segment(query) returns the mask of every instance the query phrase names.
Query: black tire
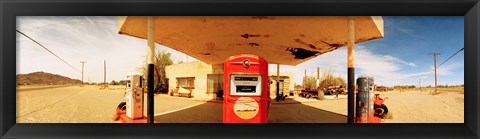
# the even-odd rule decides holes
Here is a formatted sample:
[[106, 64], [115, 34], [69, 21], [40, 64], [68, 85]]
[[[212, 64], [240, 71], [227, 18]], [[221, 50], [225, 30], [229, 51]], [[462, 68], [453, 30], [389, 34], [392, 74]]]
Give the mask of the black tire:
[[327, 91], [329, 92], [329, 95], [335, 95], [335, 91], [331, 90]]
[[382, 108], [384, 109], [384, 115], [386, 115], [388, 113], [388, 109], [386, 105], [384, 104], [382, 104], [381, 107]]
[[123, 110], [121, 109], [126, 109], [125, 105], [126, 107], [126, 102], [121, 102], [117, 107], [117, 109]]
[[374, 108], [375, 111], [374, 116], [376, 116], [383, 119], [388, 113], [388, 109], [386, 105], [384, 104], [380, 105], [382, 106], [375, 105]]

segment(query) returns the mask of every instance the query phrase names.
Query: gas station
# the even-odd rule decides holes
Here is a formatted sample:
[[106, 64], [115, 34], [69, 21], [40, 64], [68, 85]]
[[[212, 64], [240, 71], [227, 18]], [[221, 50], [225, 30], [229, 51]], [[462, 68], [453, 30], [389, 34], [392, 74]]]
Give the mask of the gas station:
[[[155, 43], [165, 46], [186, 54], [208, 64], [215, 65], [223, 64], [224, 78], [223, 123], [266, 123], [270, 101], [268, 91], [268, 64], [277, 64], [277, 76], [275, 80], [279, 80], [280, 65], [287, 65], [294, 66], [311, 59], [344, 46], [348, 46], [348, 79], [347, 83], [348, 93], [348, 124], [355, 123], [355, 93], [354, 44], [384, 37], [382, 17], [374, 16], [255, 16], [142, 16], [124, 16], [118, 18], [118, 33], [148, 40], [148, 52], [147, 103], [147, 115], [142, 117], [128, 111], [132, 111], [129, 105], [136, 105], [130, 102], [126, 104], [128, 114], [122, 116], [123, 122], [154, 123], [153, 102], [153, 85], [153, 59]], [[143, 87], [139, 84], [131, 84], [133, 89], [138, 86]], [[279, 85], [277, 81], [276, 88], [278, 96]], [[144, 114], [143, 109], [135, 113]], [[133, 75], [133, 78], [142, 78]]]

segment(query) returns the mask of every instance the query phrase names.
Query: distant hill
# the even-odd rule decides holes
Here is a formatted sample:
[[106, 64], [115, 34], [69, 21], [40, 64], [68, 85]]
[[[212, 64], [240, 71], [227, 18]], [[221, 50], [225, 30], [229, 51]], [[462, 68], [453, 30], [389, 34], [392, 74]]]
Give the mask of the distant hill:
[[39, 71], [41, 72], [35, 72], [27, 74], [17, 74], [16, 77], [17, 81], [17, 85], [55, 85], [74, 84], [80, 84], [83, 82], [82, 81], [77, 79], [73, 79], [59, 75]]

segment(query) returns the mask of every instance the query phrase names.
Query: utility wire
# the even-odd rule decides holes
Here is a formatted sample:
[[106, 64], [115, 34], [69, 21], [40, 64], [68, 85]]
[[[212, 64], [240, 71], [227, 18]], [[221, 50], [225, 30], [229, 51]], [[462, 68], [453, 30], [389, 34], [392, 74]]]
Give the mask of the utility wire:
[[66, 22], [54, 23], [38, 26], [34, 26], [26, 28], [23, 29], [26, 30], [34, 30], [45, 29], [45, 28], [59, 25], [63, 25], [80, 24], [100, 24], [111, 25], [115, 26], [115, 24], [104, 22], [95, 21], [91, 21], [87, 23], [86, 23], [82, 21], [73, 21], [69, 22]]
[[463, 48], [460, 49], [460, 50], [455, 53], [446, 60], [436, 67], [438, 68], [439, 67], [450, 59], [458, 53], [463, 50], [465, 49]]
[[[459, 50], [447, 59], [439, 65], [435, 68], [437, 68], [441, 66], [443, 64], [449, 60], [454, 56], [459, 53], [459, 52], [464, 50], [464, 48], [462, 48]], [[423, 82], [425, 82], [430, 76], [431, 78], [431, 74], [429, 75], [425, 78]]]
[[52, 54], [56, 57], [58, 58], [66, 64], [70, 66], [72, 68], [79, 72], [81, 71], [77, 69], [73, 66], [61, 58], [57, 55], [41, 44], [27, 35], [22, 32], [18, 30], [15, 31], [22, 35], [26, 37], [42, 47], [43, 48]]

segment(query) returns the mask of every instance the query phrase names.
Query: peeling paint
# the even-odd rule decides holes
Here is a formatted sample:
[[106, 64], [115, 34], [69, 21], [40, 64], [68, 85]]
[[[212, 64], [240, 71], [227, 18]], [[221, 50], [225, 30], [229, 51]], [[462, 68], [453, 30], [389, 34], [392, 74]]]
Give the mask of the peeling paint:
[[250, 37], [259, 37], [262, 35], [252, 35], [247, 33], [240, 36], [247, 39]]
[[215, 47], [215, 43], [211, 42], [207, 42], [205, 45], [208, 47]]
[[302, 45], [308, 46], [309, 47], [313, 49], [317, 49], [317, 47], [315, 45], [304, 42], [302, 40], [298, 39], [294, 39], [294, 41]]
[[255, 46], [259, 46], [259, 44], [255, 43], [250, 43], [248, 44], [252, 47]]
[[242, 45], [242, 43], [229, 43], [228, 46], [238, 46]]
[[326, 44], [332, 47], [336, 47], [335, 48], [342, 46], [341, 44], [331, 43], [333, 44], [323, 41], [321, 41], [321, 42]]
[[287, 48], [287, 50], [285, 50], [291, 52], [291, 54], [295, 56], [295, 59], [305, 59], [309, 57], [315, 56], [319, 54], [319, 52], [306, 50], [302, 48]]

